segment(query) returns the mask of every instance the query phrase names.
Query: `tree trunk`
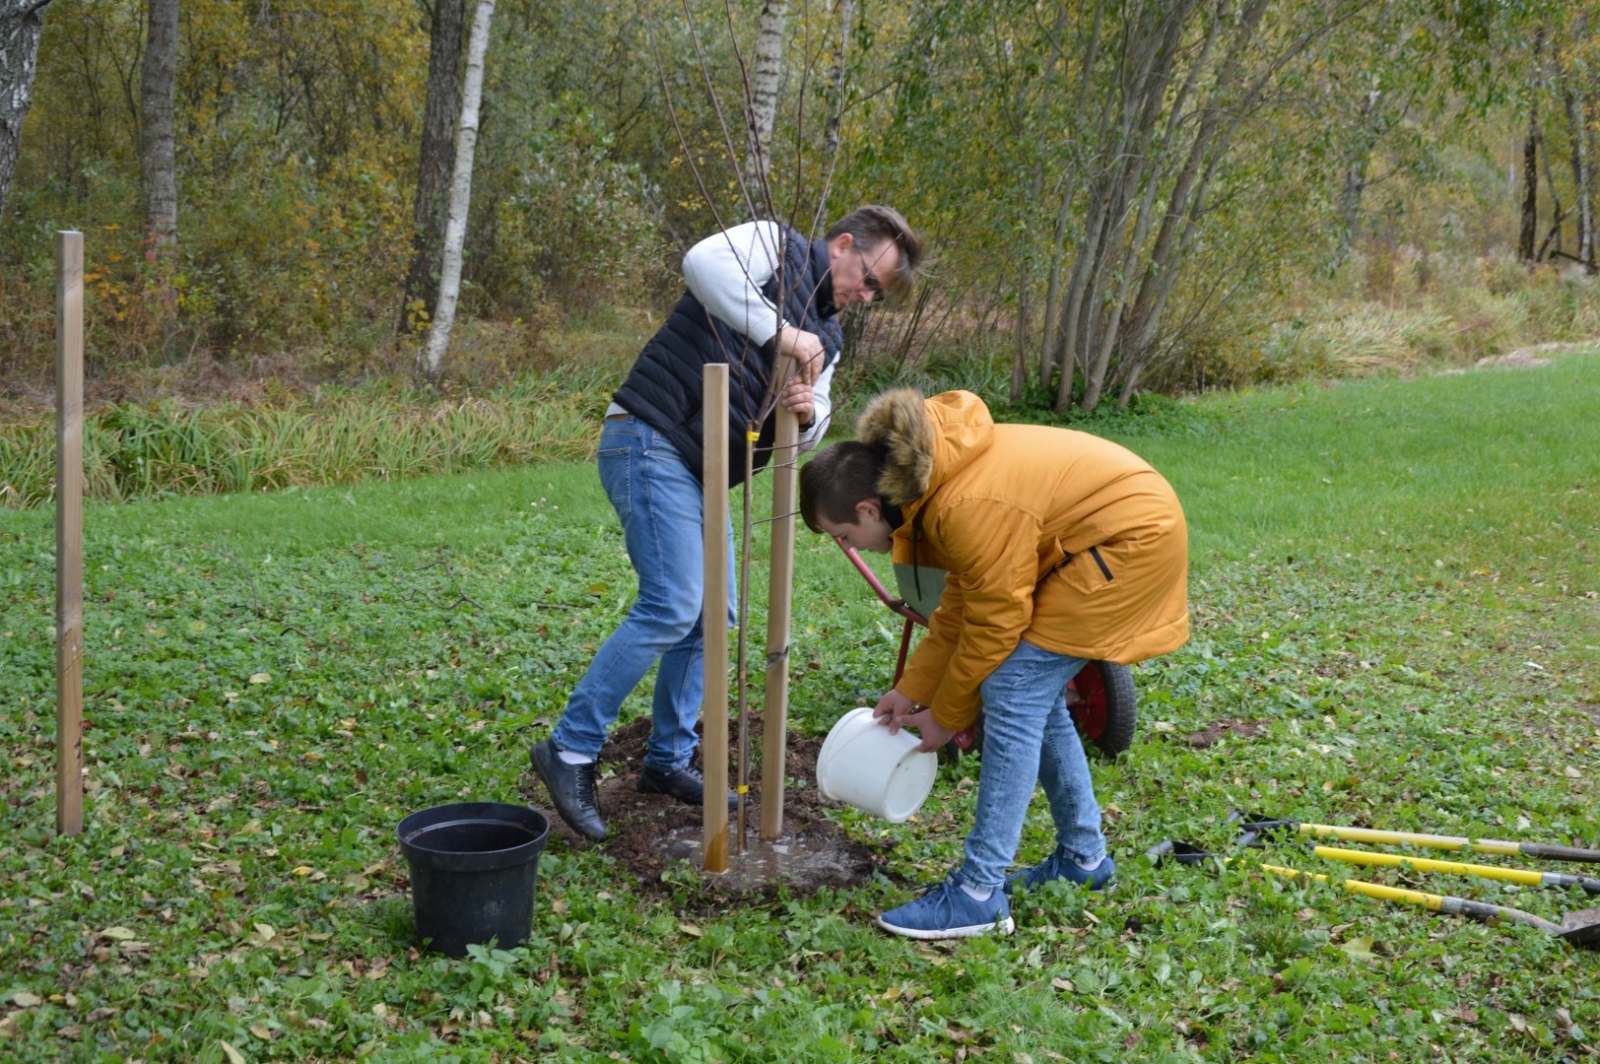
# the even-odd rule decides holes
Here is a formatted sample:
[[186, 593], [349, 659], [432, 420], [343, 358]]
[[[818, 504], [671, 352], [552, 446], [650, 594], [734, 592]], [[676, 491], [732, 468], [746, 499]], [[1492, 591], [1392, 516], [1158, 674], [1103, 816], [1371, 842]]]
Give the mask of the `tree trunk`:
[[42, 11], [50, 0], [0, 0], [0, 213], [4, 208], [18, 156], [23, 123], [32, 102], [33, 85], [37, 68], [37, 52], [42, 22]]
[[174, 105], [179, 31], [179, 0], [147, 0], [147, 39], [143, 62], [140, 94], [141, 106], [139, 133], [140, 167], [145, 203], [144, 249], [146, 261], [154, 267], [155, 294], [161, 317], [170, 326], [176, 311], [175, 293], [172, 285], [177, 243], [177, 206]]
[[401, 333], [418, 331], [432, 321], [438, 300], [445, 213], [448, 202], [456, 116], [459, 109], [459, 71], [466, 0], [433, 0], [430, 34], [429, 69], [422, 136], [418, 184], [414, 207], [414, 236], [399, 322]]
[[775, 122], [781, 66], [783, 33], [788, 0], [765, 0], [758, 20], [753, 65], [749, 86], [749, 106], [748, 153], [744, 175], [746, 191], [757, 217], [770, 217], [773, 213], [769, 184], [771, 138]]
[[1535, 261], [1537, 229], [1537, 208], [1539, 173], [1537, 159], [1539, 132], [1536, 104], [1529, 104], [1529, 126], [1523, 150], [1524, 192], [1521, 213], [1521, 225], [1519, 237], [1519, 259], [1527, 264]]
[[[1523, 157], [1525, 184], [1519, 238], [1519, 257], [1524, 263], [1536, 262], [1538, 182], [1539, 177], [1538, 156], [1541, 136], [1538, 114], [1537, 95], [1530, 95], [1528, 135], [1524, 143]], [[1532, 47], [1533, 64], [1536, 78], [1540, 70], [1544, 32], [1543, 26], [1537, 26]]]
[[846, 81], [848, 73], [848, 50], [855, 10], [855, 0], [838, 0], [837, 13], [839, 20], [839, 31], [833, 65], [830, 72], [828, 94], [830, 105], [830, 112], [825, 124], [824, 137], [824, 158], [829, 161], [830, 173], [841, 148], [842, 114], [846, 97]]
[[464, 242], [470, 201], [473, 163], [478, 130], [485, 61], [495, 0], [479, 0], [471, 30], [443, 251], [443, 263], [436, 317], [426, 345], [424, 369], [430, 380], [438, 381], [454, 320], [460, 286]]
[[1568, 73], [1564, 78], [1563, 97], [1568, 123], [1578, 239], [1578, 259], [1589, 273], [1595, 272], [1594, 245], [1594, 222], [1590, 187], [1591, 183], [1590, 164], [1588, 156], [1588, 139], [1584, 125], [1585, 109], [1572, 83], [1575, 78]]

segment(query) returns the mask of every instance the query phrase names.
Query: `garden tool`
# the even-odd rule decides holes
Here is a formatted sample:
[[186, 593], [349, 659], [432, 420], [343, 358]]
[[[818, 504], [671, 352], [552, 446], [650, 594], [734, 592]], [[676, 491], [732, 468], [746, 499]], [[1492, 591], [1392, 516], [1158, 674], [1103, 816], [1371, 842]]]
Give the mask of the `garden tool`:
[[1305, 823], [1293, 820], [1259, 818], [1235, 812], [1229, 818], [1240, 821], [1245, 831], [1264, 834], [1275, 831], [1292, 831], [1311, 836], [1328, 836], [1347, 842], [1382, 844], [1406, 844], [1428, 848], [1452, 850], [1470, 850], [1474, 852], [1575, 862], [1600, 863], [1600, 850], [1549, 844], [1504, 841]]
[[[1382, 900], [1415, 905], [1437, 912], [1465, 917], [1487, 923], [1503, 920], [1525, 924], [1577, 946], [1600, 949], [1600, 907], [1566, 913], [1559, 924], [1522, 910], [1451, 896], [1395, 887], [1354, 879], [1346, 879], [1335, 883], [1344, 889]], [[1185, 864], [1197, 864], [1215, 860], [1224, 864], [1231, 863], [1230, 858], [1210, 853], [1190, 844], [1168, 840], [1147, 851], [1149, 857], [1158, 864], [1169, 859]], [[1262, 862], [1258, 865], [1264, 872], [1291, 878], [1335, 882], [1328, 876]]]
[[[1380, 853], [1311, 844], [1308, 851], [1319, 857], [1351, 864], [1392, 867], [1408, 866], [1416, 871], [1474, 876], [1535, 887], [1564, 890], [1576, 887], [1590, 894], [1600, 894], [1600, 879], [1583, 876], [1425, 858], [1401, 854]], [[1239, 844], [1243, 846], [1259, 845], [1258, 839], [1276, 834], [1292, 822], [1246, 820], [1246, 830], [1241, 834]]]

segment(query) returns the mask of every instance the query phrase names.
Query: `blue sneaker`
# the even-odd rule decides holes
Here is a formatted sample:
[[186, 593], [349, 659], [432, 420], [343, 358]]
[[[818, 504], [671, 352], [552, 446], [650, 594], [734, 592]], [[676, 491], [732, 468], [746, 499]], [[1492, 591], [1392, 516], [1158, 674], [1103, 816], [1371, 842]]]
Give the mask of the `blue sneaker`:
[[1009, 893], [1019, 886], [1032, 891], [1051, 881], [1060, 879], [1080, 885], [1086, 885], [1090, 890], [1099, 891], [1105, 887], [1115, 876], [1115, 863], [1108, 855], [1092, 870], [1083, 870], [1073, 858], [1058, 847], [1051, 855], [1038, 865], [1015, 873], [1008, 877], [1004, 889]]
[[983, 902], [976, 901], [952, 878], [929, 888], [915, 900], [883, 914], [876, 920], [879, 926], [892, 933], [919, 940], [932, 940], [974, 937], [992, 933], [1009, 934], [1015, 929], [1008, 900], [1003, 890], [996, 890]]

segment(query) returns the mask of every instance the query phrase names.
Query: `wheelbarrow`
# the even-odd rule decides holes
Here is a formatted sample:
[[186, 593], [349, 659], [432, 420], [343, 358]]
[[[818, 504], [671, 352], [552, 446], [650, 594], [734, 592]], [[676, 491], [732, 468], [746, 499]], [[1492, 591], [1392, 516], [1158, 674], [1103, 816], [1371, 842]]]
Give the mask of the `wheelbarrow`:
[[[1067, 704], [1082, 737], [1108, 757], [1114, 757], [1130, 747], [1136, 727], [1137, 707], [1132, 671], [1128, 666], [1111, 662], [1091, 661], [1068, 684], [1066, 694]], [[892, 595], [854, 549], [839, 543], [839, 547], [886, 607], [904, 619], [893, 683], [898, 683], [906, 667], [914, 626], [928, 627], [928, 619], [937, 607], [944, 585], [945, 571], [923, 567], [915, 574], [911, 565], [895, 564], [895, 571], [899, 597]], [[945, 748], [947, 755], [957, 758], [967, 753], [982, 753], [982, 711], [973, 726], [958, 733]]]

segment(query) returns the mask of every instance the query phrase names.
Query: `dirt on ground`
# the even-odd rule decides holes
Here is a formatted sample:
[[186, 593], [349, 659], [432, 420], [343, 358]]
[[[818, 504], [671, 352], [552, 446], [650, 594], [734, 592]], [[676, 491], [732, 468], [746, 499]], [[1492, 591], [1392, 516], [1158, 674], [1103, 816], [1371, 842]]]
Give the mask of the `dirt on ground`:
[[1212, 723], [1207, 728], [1184, 736], [1183, 741], [1194, 749], [1208, 749], [1227, 736], [1250, 739], [1266, 731], [1269, 726], [1267, 722], [1242, 719], [1224, 719]]
[[[699, 851], [703, 830], [702, 809], [663, 795], [641, 794], [635, 788], [651, 727], [649, 718], [640, 718], [614, 731], [599, 756], [598, 806], [609, 831], [606, 840], [593, 844], [576, 833], [554, 812], [543, 784], [529, 770], [521, 790], [530, 805], [545, 811], [551, 823], [550, 845], [554, 850], [596, 848], [614, 859], [646, 890], [670, 892], [685, 886], [703, 901], [713, 903], [719, 898], [774, 897], [784, 889], [792, 896], [861, 885], [888, 864], [885, 849], [854, 841], [822, 813], [828, 803], [815, 788], [815, 766], [823, 739], [790, 733], [786, 753], [783, 835], [775, 844], [759, 842], [761, 735], [752, 728], [750, 786], [746, 804], [746, 853], [741, 857], [730, 844], [729, 872], [719, 875], [705, 873]], [[730, 837], [736, 815], [729, 813]], [[730, 734], [730, 747], [736, 749], [737, 737]]]

